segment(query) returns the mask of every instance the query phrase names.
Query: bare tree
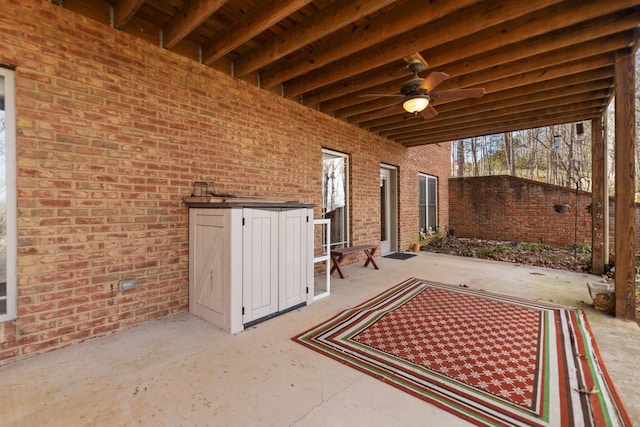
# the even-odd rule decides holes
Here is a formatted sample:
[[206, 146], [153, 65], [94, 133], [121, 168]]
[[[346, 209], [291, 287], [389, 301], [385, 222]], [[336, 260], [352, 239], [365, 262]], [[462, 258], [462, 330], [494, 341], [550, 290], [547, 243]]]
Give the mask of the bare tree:
[[[464, 148], [469, 150], [467, 157], [459, 154], [464, 141], [456, 141], [456, 175], [466, 172], [474, 176], [502, 173], [572, 187], [579, 181], [584, 185], [590, 181], [591, 169], [591, 142], [590, 123], [571, 123], [541, 128], [524, 130], [468, 139]], [[460, 163], [470, 159], [466, 167]], [[580, 134], [576, 128], [580, 128]]]
[[472, 175], [474, 176], [478, 176], [479, 174], [477, 162], [477, 143], [475, 138], [471, 138], [469, 148], [470, 146], [470, 151], [472, 162]]
[[[582, 190], [589, 190], [591, 186], [591, 122], [571, 123], [521, 131], [468, 139], [466, 144], [462, 141], [453, 144], [457, 149], [456, 164], [456, 176], [504, 173], [564, 186], [573, 187], [579, 182]], [[609, 194], [613, 195], [615, 172], [614, 152], [615, 122], [614, 102], [611, 102], [609, 108], [605, 114], [606, 141], [608, 153], [608, 172]], [[636, 200], [640, 201], [640, 136], [636, 145], [636, 169], [635, 180]], [[640, 133], [640, 79], [636, 77], [636, 130]], [[636, 75], [640, 75], [640, 49], [636, 53]]]
[[508, 172], [510, 175], [515, 176], [516, 174], [516, 168], [514, 151], [512, 133], [507, 131], [504, 135], [505, 150], [505, 155]]
[[457, 176], [459, 177], [463, 177], [464, 175], [464, 165], [465, 161], [464, 156], [464, 142], [465, 141], [461, 140], [456, 143], [457, 156]]

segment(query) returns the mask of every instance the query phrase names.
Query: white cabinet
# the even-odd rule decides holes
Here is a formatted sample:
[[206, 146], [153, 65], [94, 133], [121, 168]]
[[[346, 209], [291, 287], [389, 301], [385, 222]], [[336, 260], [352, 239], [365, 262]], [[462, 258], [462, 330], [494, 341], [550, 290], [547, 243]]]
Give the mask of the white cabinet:
[[217, 207], [190, 207], [189, 212], [189, 306], [190, 312], [232, 333], [238, 332], [250, 325], [313, 301], [313, 210], [311, 205], [281, 205]]

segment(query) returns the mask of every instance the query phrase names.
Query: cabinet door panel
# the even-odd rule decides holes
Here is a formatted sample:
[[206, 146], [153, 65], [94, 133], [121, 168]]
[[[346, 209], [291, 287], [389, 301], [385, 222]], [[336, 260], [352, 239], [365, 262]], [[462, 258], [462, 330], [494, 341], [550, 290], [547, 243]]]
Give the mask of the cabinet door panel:
[[224, 227], [224, 221], [222, 215], [212, 215], [208, 213], [194, 215], [194, 228], [191, 239], [192, 250], [191, 271], [194, 277], [190, 279], [191, 284], [190, 295], [190, 312], [208, 321], [221, 327], [225, 326], [225, 316], [229, 310], [226, 292], [228, 276], [227, 246], [228, 242], [227, 231]]
[[278, 212], [273, 210], [243, 209], [244, 224], [243, 229], [243, 257], [242, 261], [243, 277], [243, 305], [245, 310], [243, 318], [243, 324], [258, 319], [278, 311], [278, 288], [277, 284], [278, 278]]
[[280, 217], [279, 248], [280, 257], [279, 262], [279, 309], [283, 310], [299, 304], [306, 301], [306, 293], [309, 255], [307, 242], [308, 234], [307, 209], [302, 209], [282, 211]]

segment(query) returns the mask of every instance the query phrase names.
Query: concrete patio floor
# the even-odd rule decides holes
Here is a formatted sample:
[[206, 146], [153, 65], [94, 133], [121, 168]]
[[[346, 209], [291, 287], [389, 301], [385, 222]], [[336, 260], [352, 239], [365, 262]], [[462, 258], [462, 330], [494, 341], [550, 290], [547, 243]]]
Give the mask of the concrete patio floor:
[[640, 422], [640, 395], [636, 389], [640, 381], [640, 329], [635, 323], [622, 321], [592, 310], [586, 283], [600, 280], [593, 275], [430, 253], [421, 253], [408, 260], [379, 259], [380, 270], [351, 265], [345, 269], [346, 279], [331, 278], [331, 295], [308, 306], [267, 321], [233, 336], [187, 313], [155, 321], [0, 367], [0, 426], [366, 426], [377, 425], [400, 426], [460, 426], [468, 424], [450, 414], [382, 382], [295, 343], [290, 338], [347, 308], [358, 304], [409, 277], [416, 277], [537, 300], [547, 301], [584, 309], [611, 377], [633, 421]]

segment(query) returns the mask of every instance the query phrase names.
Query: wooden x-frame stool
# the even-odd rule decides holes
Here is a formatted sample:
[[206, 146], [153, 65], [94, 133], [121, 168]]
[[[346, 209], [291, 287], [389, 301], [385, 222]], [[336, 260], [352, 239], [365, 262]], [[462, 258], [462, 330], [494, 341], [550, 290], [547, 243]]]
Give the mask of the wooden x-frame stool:
[[342, 271], [340, 264], [346, 255], [359, 252], [363, 252], [366, 254], [367, 258], [364, 265], [365, 268], [371, 263], [376, 270], [379, 269], [373, 257], [377, 248], [377, 245], [360, 245], [356, 246], [348, 247], [340, 249], [335, 249], [331, 250], [331, 257], [333, 264], [330, 271], [331, 274], [337, 270], [340, 277], [344, 279], [345, 277]]

